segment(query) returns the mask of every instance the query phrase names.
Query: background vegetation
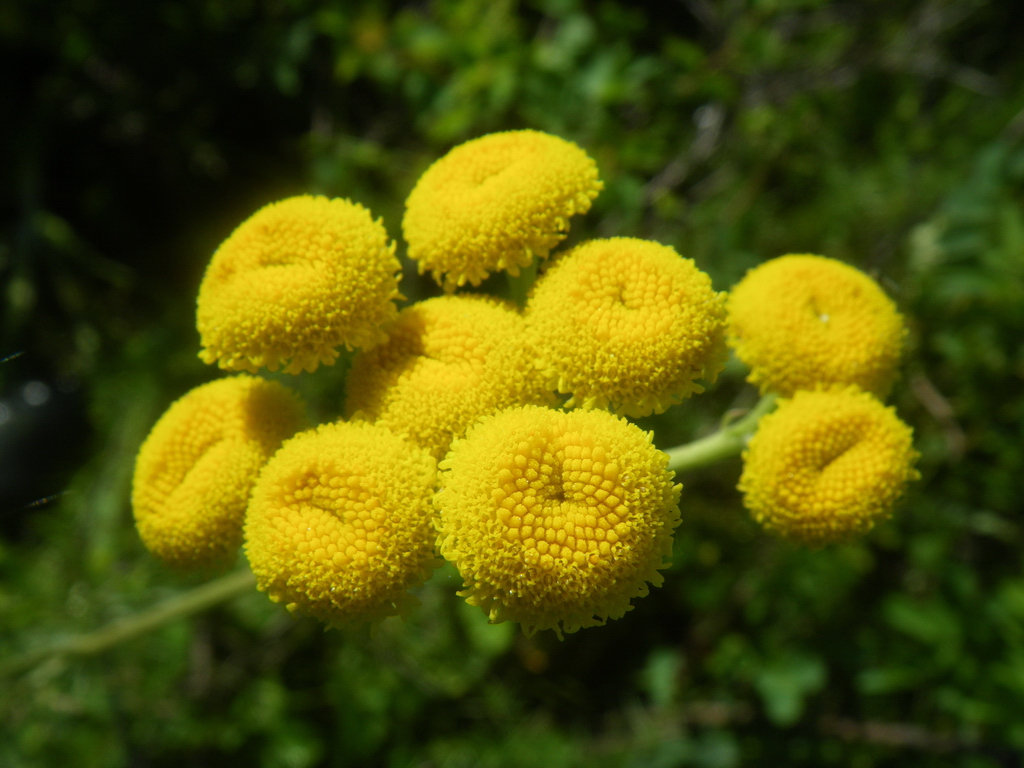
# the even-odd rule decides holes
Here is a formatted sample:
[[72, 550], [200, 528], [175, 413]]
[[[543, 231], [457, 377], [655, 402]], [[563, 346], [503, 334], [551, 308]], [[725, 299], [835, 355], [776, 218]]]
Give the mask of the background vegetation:
[[[607, 188], [572, 234], [653, 237], [696, 259], [723, 290], [760, 260], [790, 252], [815, 252], [847, 260], [873, 274], [899, 303], [913, 333], [894, 401], [915, 430], [924, 475], [894, 519], [858, 543], [811, 552], [770, 538], [749, 522], [735, 490], [739, 461], [684, 477], [683, 519], [668, 580], [621, 620], [558, 640], [549, 632], [526, 640], [514, 626], [490, 627], [453, 595], [459, 578], [445, 569], [421, 591], [423, 606], [409, 623], [387, 622], [376, 640], [324, 632], [315, 621], [293, 618], [255, 592], [94, 657], [53, 659], [0, 683], [0, 765], [21, 766], [552, 766], [1019, 766], [1024, 749], [1024, 508], [1024, 56], [1019, 41], [1024, 5], [1014, 0], [600, 0], [427, 0], [406, 3], [311, 0], [6, 0], [0, 6], [0, 285], [4, 294], [0, 354], [25, 353], [0, 365], [0, 660], [104, 624], [202, 582], [167, 571], [142, 549], [132, 526], [128, 495], [134, 452], [163, 408], [191, 387], [218, 374], [198, 361], [193, 300], [208, 256], [237, 223], [267, 201], [306, 191], [349, 197], [367, 204], [398, 238], [403, 200], [423, 168], [457, 142], [499, 129], [533, 127], [576, 140], [596, 158]], [[725, 410], [752, 402], [740, 367], [732, 364], [716, 390], [646, 422], [664, 448], [711, 430]], [[343, 367], [298, 378], [318, 420], [338, 414]], [[410, 273], [403, 287], [413, 299], [435, 290]]]

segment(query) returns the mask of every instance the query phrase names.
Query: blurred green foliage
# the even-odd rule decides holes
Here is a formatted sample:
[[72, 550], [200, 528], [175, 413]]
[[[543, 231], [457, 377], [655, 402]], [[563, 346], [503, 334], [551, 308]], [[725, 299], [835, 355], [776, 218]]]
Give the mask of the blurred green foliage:
[[[304, 191], [351, 197], [369, 206], [398, 238], [404, 198], [423, 169], [455, 143], [490, 131], [530, 126], [576, 140], [596, 158], [607, 188], [570, 238], [631, 234], [675, 245], [726, 289], [759, 260], [789, 252], [821, 252], [867, 269], [895, 296], [911, 327], [911, 347], [894, 401], [915, 430], [924, 476], [894, 519], [860, 542], [808, 552], [763, 535], [747, 518], [735, 489], [738, 461], [684, 476], [683, 524], [665, 584], [619, 621], [557, 640], [548, 633], [527, 640], [512, 626], [491, 626], [454, 596], [459, 577], [447, 567], [421, 590], [422, 608], [407, 622], [388, 621], [375, 638], [327, 633], [254, 593], [93, 658], [52, 660], [0, 685], [0, 765], [37, 766], [552, 766], [1019, 766], [1024, 745], [1024, 575], [1021, 571], [1024, 451], [1024, 61], [1018, 41], [1024, 10], [1015, 0], [688, 0], [676, 3], [562, 0], [434, 0], [415, 3], [308, 0], [162, 0], [144, 3], [85, 0], [10, 0], [0, 5], [0, 282], [5, 298], [0, 353], [28, 352], [0, 367], [5, 398], [32, 377], [65, 384], [88, 410], [88, 431], [67, 416], [50, 425], [30, 471], [14, 478], [59, 501], [0, 509], [0, 657], [13, 654], [131, 613], [203, 580], [169, 573], [140, 548], [127, 502], [134, 450], [164, 407], [189, 388], [217, 374], [198, 363], [192, 301], [208, 255], [240, 220], [269, 200]], [[736, 364], [712, 392], [642, 423], [664, 448], [707, 433], [728, 409], [753, 402]], [[296, 378], [318, 421], [337, 415], [345, 366]], [[0, 454], [9, 475], [20, 449], [10, 423], [0, 424]], [[402, 290], [413, 300], [437, 291], [408, 269]], [[87, 462], [57, 450], [63, 442], [87, 445]]]

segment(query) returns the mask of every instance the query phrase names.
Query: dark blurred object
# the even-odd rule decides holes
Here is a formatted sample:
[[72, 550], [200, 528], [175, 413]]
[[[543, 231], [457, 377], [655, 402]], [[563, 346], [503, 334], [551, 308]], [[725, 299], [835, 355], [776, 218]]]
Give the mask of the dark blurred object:
[[72, 474], [86, 457], [90, 443], [91, 431], [79, 380], [69, 375], [55, 381], [31, 376], [32, 370], [46, 369], [28, 355], [0, 364], [5, 384], [0, 392], [0, 536], [10, 541], [20, 540], [33, 516], [57, 508], [56, 503], [64, 494]]

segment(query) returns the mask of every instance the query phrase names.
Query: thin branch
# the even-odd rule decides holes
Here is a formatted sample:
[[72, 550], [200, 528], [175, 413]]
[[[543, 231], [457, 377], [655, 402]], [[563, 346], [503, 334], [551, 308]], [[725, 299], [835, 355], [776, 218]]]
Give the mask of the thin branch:
[[953, 407], [923, 372], [917, 372], [910, 377], [909, 384], [913, 394], [943, 430], [949, 458], [953, 463], [962, 459], [966, 448], [966, 438], [964, 432], [957, 419]]
[[46, 647], [27, 652], [0, 663], [0, 677], [19, 674], [54, 656], [89, 655], [101, 652], [173, 621], [199, 612], [251, 590], [255, 585], [255, 576], [247, 569], [235, 572], [197, 587], [140, 612], [114, 621], [96, 631], [63, 639]]
[[692, 168], [708, 159], [714, 152], [718, 145], [725, 118], [725, 108], [720, 104], [712, 102], [699, 107], [694, 114], [694, 121], [697, 127], [697, 132], [691, 144], [671, 161], [654, 177], [645, 186], [643, 192], [645, 200], [649, 203], [654, 202], [680, 184], [687, 176]]
[[837, 736], [845, 741], [860, 741], [881, 746], [922, 749], [927, 751], [946, 752], [970, 745], [950, 735], [931, 732], [915, 724], [894, 722], [868, 721], [861, 722], [850, 719], [825, 716], [818, 722], [821, 730], [830, 735]]

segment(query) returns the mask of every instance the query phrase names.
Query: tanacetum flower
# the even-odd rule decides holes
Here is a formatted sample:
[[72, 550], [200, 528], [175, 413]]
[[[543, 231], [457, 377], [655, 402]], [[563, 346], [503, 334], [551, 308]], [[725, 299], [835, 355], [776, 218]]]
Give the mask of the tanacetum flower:
[[470, 425], [482, 417], [514, 405], [551, 403], [552, 396], [534, 362], [536, 354], [526, 339], [523, 317], [506, 303], [489, 297], [463, 295], [438, 297], [406, 307], [388, 329], [390, 341], [356, 357], [348, 379], [347, 413], [382, 424], [441, 458], [454, 437], [462, 436]]
[[658, 571], [670, 554], [673, 528], [679, 523], [678, 500], [681, 486], [673, 484], [673, 475], [666, 470], [667, 456], [653, 447], [648, 433], [604, 411], [562, 412], [530, 405], [505, 411], [481, 421], [461, 440], [457, 440], [441, 465], [441, 488], [434, 501], [440, 512], [440, 552], [457, 567], [467, 588], [462, 594], [470, 604], [480, 606], [493, 622], [519, 621], [527, 633], [548, 628], [569, 633], [619, 617], [631, 608], [630, 599], [647, 595], [649, 583], [659, 587], [663, 580]]
[[535, 257], [542, 258], [567, 235], [570, 216], [587, 211], [603, 185], [599, 179], [594, 161], [576, 144], [542, 132], [523, 130], [491, 134], [459, 145], [427, 169], [407, 199], [403, 228], [410, 257], [418, 261], [420, 274], [428, 271], [449, 291], [468, 282], [476, 286], [491, 272], [504, 269], [515, 275]]
[[730, 324], [729, 339], [739, 358], [751, 367], [750, 381], [760, 386], [762, 392], [773, 390], [787, 396], [800, 389], [813, 389], [818, 385], [851, 384], [884, 398], [891, 387], [906, 330], [894, 304], [868, 275], [839, 261], [815, 255], [787, 255], [767, 262], [753, 269], [733, 288], [728, 303]]
[[714, 293], [708, 276], [670, 247], [629, 237], [588, 241], [561, 256], [536, 283], [525, 311], [530, 334], [539, 351], [552, 387], [572, 395], [566, 406], [609, 408], [622, 415], [639, 416], [662, 411], [693, 393], [703, 391], [696, 379], [714, 381], [726, 358], [724, 294]]
[[255, 371], [262, 366], [274, 371], [282, 364], [286, 373], [315, 370], [320, 363], [331, 364], [337, 359], [337, 347], [367, 347], [387, 338], [378, 327], [398, 314], [393, 299], [399, 297], [397, 275], [401, 268], [383, 226], [361, 205], [345, 200], [306, 195], [287, 199], [264, 207], [238, 227], [213, 256], [199, 290], [197, 324], [203, 347], [200, 358], [226, 369]]
[[372, 623], [404, 611], [416, 601], [406, 590], [424, 580], [438, 561], [434, 554], [434, 515], [431, 504], [436, 466], [431, 456], [380, 426], [363, 423], [333, 423], [300, 434], [285, 443], [264, 468], [253, 491], [245, 526], [246, 552], [259, 587], [275, 602], [284, 601], [290, 610], [299, 609], [335, 626]]
[[744, 456], [745, 464], [739, 487], [754, 518], [767, 528], [787, 538], [818, 546], [870, 531], [875, 522], [886, 518], [908, 482], [920, 477], [913, 467], [918, 455], [912, 446], [912, 430], [872, 395], [849, 386], [825, 391], [799, 391], [789, 400], [781, 400], [777, 411], [762, 418]]
[[180, 567], [219, 566], [233, 559], [242, 539], [242, 524], [250, 492], [261, 468], [285, 438], [291, 436], [303, 423], [303, 404], [290, 390], [275, 382], [244, 375], [213, 381], [190, 391], [164, 413], [140, 448], [135, 467], [132, 495], [132, 503], [138, 531], [146, 547], [161, 559]]

